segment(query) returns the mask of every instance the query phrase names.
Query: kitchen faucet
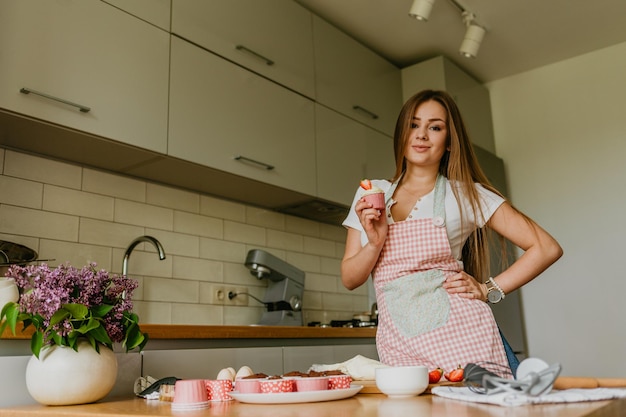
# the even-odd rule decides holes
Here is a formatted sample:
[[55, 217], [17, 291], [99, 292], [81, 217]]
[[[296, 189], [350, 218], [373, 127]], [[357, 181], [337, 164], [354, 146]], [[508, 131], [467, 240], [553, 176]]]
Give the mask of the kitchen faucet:
[[126, 250], [123, 260], [122, 273], [123, 276], [127, 276], [128, 268], [128, 261], [131, 254], [133, 250], [139, 243], [144, 242], [149, 242], [157, 249], [159, 258], [160, 260], [164, 260], [166, 257], [164, 250], [160, 242], [155, 238], [151, 236], [144, 235], [136, 238], [131, 243]]

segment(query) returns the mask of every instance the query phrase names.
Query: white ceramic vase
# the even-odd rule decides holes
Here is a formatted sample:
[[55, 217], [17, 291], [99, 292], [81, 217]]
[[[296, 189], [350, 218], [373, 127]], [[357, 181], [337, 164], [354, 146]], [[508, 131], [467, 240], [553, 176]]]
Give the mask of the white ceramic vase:
[[113, 350], [101, 345], [98, 352], [86, 341], [80, 341], [78, 348], [78, 352], [69, 347], [56, 345], [42, 349], [38, 359], [33, 355], [29, 361], [26, 370], [26, 382], [29, 393], [37, 402], [47, 405], [65, 405], [84, 404], [97, 401], [105, 397], [112, 389], [115, 384], [117, 373], [117, 360]]

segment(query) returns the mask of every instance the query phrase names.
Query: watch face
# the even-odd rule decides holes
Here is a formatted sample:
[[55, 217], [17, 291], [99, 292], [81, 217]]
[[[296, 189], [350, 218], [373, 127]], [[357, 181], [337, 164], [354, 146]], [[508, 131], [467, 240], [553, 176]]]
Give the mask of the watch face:
[[499, 291], [498, 291], [494, 289], [488, 292], [488, 301], [491, 303], [496, 303], [500, 301], [502, 297]]

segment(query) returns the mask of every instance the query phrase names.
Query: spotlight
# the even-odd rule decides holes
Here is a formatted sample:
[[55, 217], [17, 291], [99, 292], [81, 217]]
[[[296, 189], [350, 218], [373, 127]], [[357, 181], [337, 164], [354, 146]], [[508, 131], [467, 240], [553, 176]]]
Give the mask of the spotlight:
[[409, 16], [422, 21], [427, 21], [430, 15], [435, 0], [414, 0], [411, 7], [409, 12]]
[[467, 28], [464, 38], [459, 50], [462, 55], [467, 58], [474, 58], [476, 57], [482, 41], [486, 32], [484, 28], [478, 25], [474, 22], [475, 16], [471, 13], [465, 11], [462, 15]]

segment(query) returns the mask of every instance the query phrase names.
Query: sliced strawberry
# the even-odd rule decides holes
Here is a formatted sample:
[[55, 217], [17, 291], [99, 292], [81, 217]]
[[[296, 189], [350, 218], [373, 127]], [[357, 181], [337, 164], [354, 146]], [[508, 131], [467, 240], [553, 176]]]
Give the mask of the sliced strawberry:
[[442, 368], [437, 368], [429, 372], [429, 384], [434, 384], [438, 383], [441, 379], [443, 375], [444, 372]]
[[370, 180], [368, 179], [363, 179], [362, 181], [361, 179], [360, 185], [363, 189], [368, 190], [372, 188], [372, 185]]

